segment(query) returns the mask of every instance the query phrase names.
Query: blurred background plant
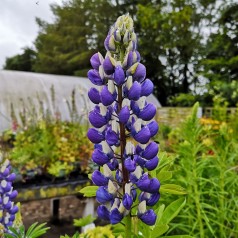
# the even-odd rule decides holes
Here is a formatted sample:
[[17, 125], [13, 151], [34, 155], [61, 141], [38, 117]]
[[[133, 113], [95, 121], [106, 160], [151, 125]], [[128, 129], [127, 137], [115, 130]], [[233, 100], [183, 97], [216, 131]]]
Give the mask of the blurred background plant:
[[12, 165], [23, 181], [34, 178], [36, 176], [41, 176], [43, 175], [53, 179], [61, 177], [67, 178], [75, 172], [84, 174], [89, 172], [92, 168], [92, 164], [90, 161], [93, 145], [87, 138], [86, 134], [88, 127], [87, 123], [83, 122], [82, 117], [78, 113], [75, 104], [75, 90], [72, 90], [71, 101], [66, 101], [70, 116], [70, 121], [60, 121], [60, 114], [55, 107], [54, 98], [54, 89], [52, 86], [51, 91], [51, 98], [54, 109], [53, 115], [49, 111], [44, 109], [43, 103], [38, 99], [40, 107], [37, 107], [29, 98], [28, 101], [30, 106], [26, 107], [23, 99], [22, 102], [24, 109], [17, 118], [14, 111], [14, 105], [12, 105], [12, 121], [13, 125], [12, 129], [4, 132], [1, 136], [0, 140], [2, 153], [11, 160]]

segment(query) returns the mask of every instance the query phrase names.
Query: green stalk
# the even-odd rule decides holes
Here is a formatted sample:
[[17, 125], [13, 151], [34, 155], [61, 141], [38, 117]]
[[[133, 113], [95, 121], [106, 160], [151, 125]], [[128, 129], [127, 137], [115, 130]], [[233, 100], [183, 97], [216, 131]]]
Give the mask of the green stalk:
[[132, 224], [130, 214], [128, 214], [125, 218], [125, 238], [128, 238], [132, 237], [132, 231], [131, 233], [132, 229]]
[[[200, 237], [203, 238], [205, 237], [203, 224], [201, 212], [200, 199], [199, 191], [197, 183], [198, 180], [197, 175], [197, 170], [196, 172], [197, 166], [196, 159], [196, 155], [193, 155], [193, 169], [193, 180], [195, 181], [193, 185], [194, 193], [194, 197], [195, 203], [197, 214], [197, 218], [199, 226], [199, 229]], [[195, 147], [193, 151], [196, 151]]]

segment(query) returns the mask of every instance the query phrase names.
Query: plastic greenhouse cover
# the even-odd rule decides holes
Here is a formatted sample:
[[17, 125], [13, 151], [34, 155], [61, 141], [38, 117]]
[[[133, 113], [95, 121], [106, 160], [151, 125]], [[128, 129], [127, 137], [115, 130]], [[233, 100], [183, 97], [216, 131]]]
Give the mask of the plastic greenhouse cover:
[[[53, 117], [56, 112], [59, 112], [61, 120], [70, 120], [71, 117], [69, 108], [72, 108], [72, 93], [75, 89], [75, 100], [77, 113], [81, 119], [81, 121], [88, 121], [87, 118], [88, 112], [93, 109], [93, 105], [89, 100], [87, 94], [88, 90], [93, 86], [95, 87], [87, 78], [70, 76], [54, 75], [38, 73], [4, 70], [0, 70], [0, 132], [5, 130], [11, 128], [12, 122], [11, 117], [13, 110], [18, 122], [21, 122], [19, 114], [25, 112], [29, 120], [31, 116], [40, 119], [43, 113], [40, 112], [41, 104], [45, 113], [49, 112]], [[154, 103], [157, 108], [161, 106], [158, 100], [153, 95], [149, 95], [148, 101]], [[54, 100], [52, 100], [52, 87], [54, 92]], [[32, 110], [33, 107], [35, 111]]]

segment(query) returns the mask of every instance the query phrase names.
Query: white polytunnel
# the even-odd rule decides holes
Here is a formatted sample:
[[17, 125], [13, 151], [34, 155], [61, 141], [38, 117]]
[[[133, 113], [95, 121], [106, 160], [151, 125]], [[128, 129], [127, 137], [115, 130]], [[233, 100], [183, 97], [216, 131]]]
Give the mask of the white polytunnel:
[[[70, 120], [71, 116], [70, 111], [70, 107], [72, 110], [72, 93], [75, 92], [75, 104], [77, 112], [82, 120], [87, 120], [88, 112], [95, 106], [89, 100], [87, 94], [88, 90], [93, 86], [89, 79], [83, 77], [67, 76], [37, 73], [5, 70], [0, 70], [0, 131], [1, 131], [11, 128], [12, 120], [11, 120], [13, 111], [17, 119], [19, 120], [19, 114], [26, 111], [30, 111], [33, 107], [35, 108], [33, 113], [37, 114], [41, 104], [45, 111], [46, 111], [53, 115], [56, 111], [59, 112], [61, 120]], [[148, 102], [154, 103], [156, 107], [162, 106], [153, 94], [148, 97]], [[54, 98], [52, 101], [52, 94]]]

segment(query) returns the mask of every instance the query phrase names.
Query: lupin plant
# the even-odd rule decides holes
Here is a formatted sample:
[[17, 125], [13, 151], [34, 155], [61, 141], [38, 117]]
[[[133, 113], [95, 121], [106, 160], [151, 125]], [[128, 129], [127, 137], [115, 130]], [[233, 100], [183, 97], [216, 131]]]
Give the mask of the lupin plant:
[[13, 190], [13, 188], [12, 184], [16, 177], [16, 175], [15, 174], [11, 172], [11, 167], [10, 162], [9, 160], [5, 160], [0, 167], [0, 224], [2, 228], [2, 233], [8, 233], [9, 231], [9, 227], [11, 227], [12, 226], [15, 219], [15, 216], [18, 211], [18, 207], [14, 204], [14, 200], [17, 196], [17, 194], [18, 194], [16, 190]]
[[92, 159], [100, 168], [92, 173], [92, 180], [95, 185], [99, 186], [96, 195], [96, 199], [100, 204], [97, 210], [99, 218], [107, 220], [112, 224], [118, 224], [125, 216], [126, 222], [126, 237], [130, 237], [131, 222], [132, 208], [137, 207], [136, 216], [143, 222], [148, 225], [154, 225], [156, 221], [156, 215], [152, 207], [156, 204], [160, 197], [159, 189], [160, 183], [157, 178], [151, 178], [147, 172], [153, 170], [158, 166], [158, 144], [151, 139], [156, 135], [159, 128], [157, 122], [153, 119], [156, 113], [156, 107], [151, 103], [147, 103], [146, 98], [153, 92], [153, 85], [152, 81], [146, 78], [146, 68], [140, 61], [140, 55], [137, 49], [137, 37], [134, 31], [133, 22], [132, 18], [128, 15], [124, 15], [119, 17], [109, 31], [104, 43], [107, 52], [104, 58], [101, 53], [97, 53], [92, 56], [90, 61], [93, 69], [89, 70], [88, 75], [89, 80], [96, 86], [90, 89], [88, 93], [89, 98], [96, 106], [89, 114], [89, 120], [93, 127], [88, 130], [88, 138], [95, 144]]

